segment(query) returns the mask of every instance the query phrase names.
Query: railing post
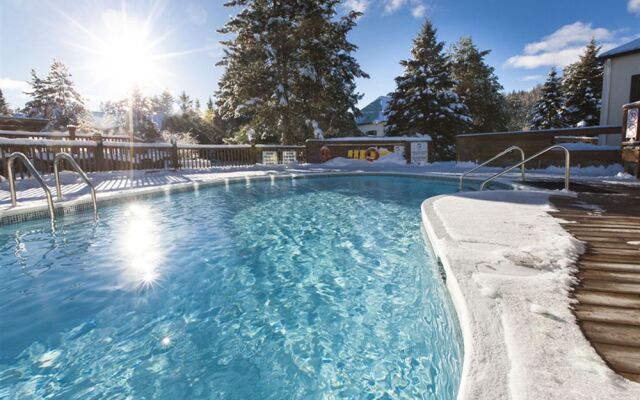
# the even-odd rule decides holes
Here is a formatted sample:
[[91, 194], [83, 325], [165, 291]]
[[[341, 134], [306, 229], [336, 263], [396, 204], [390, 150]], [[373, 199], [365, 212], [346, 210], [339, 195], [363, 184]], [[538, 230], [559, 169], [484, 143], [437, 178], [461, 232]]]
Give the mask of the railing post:
[[258, 151], [255, 145], [255, 143], [251, 143], [251, 157], [250, 161], [252, 165], [254, 165], [258, 163]]
[[93, 138], [97, 145], [94, 151], [94, 155], [95, 169], [97, 171], [104, 171], [104, 156], [103, 139], [101, 133], [96, 133]]
[[176, 170], [180, 169], [179, 159], [178, 152], [177, 141], [174, 139], [172, 139], [171, 155], [173, 168]]
[[[67, 128], [68, 128], [68, 132], [69, 140], [73, 141], [74, 140], [76, 139], [76, 131], [78, 127], [79, 126], [73, 125], [68, 125]], [[71, 147], [71, 151], [72, 155], [77, 155], [77, 149], [73, 147]]]

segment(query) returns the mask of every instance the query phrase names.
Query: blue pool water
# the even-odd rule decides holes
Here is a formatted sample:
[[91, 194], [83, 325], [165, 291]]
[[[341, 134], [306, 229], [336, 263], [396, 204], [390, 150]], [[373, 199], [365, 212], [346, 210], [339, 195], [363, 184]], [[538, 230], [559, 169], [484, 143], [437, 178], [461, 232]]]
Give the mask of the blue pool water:
[[414, 178], [377, 176], [355, 176], [239, 183], [158, 197], [102, 208], [100, 222], [94, 225], [89, 212], [61, 218], [54, 236], [43, 219], [0, 228], [0, 399], [188, 399], [455, 398], [461, 370], [462, 350], [457, 321], [437, 266], [421, 235], [419, 204], [427, 197], [456, 191], [453, 184]]

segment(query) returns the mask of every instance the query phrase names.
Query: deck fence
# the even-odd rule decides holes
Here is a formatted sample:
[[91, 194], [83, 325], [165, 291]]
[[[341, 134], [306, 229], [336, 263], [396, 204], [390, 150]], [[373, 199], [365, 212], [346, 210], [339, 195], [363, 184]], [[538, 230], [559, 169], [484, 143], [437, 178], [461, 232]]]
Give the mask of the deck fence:
[[[128, 170], [167, 169], [203, 169], [217, 167], [251, 166], [258, 163], [275, 164], [306, 163], [306, 146], [266, 145], [191, 145], [160, 143], [141, 143], [106, 141], [99, 135], [89, 140], [85, 138], [78, 140], [64, 140], [12, 138], [0, 137], [0, 175], [6, 176], [6, 161], [11, 152], [22, 152], [31, 160], [40, 173], [49, 174], [53, 172], [53, 162], [56, 153], [63, 152], [70, 153], [85, 172]], [[17, 176], [22, 177], [29, 176], [28, 172], [18, 163], [16, 167]]]

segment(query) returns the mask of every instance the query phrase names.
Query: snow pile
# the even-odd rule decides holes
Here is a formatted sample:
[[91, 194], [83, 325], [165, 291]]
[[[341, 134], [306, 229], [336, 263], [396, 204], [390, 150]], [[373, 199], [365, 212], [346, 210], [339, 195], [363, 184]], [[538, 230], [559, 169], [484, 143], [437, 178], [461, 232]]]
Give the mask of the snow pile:
[[589, 143], [562, 143], [561, 145], [571, 151], [620, 151], [620, 146], [602, 145], [597, 145]]
[[489, 191], [440, 196], [426, 200], [422, 205], [423, 221], [430, 240], [447, 273], [447, 284], [457, 309], [464, 337], [465, 355], [459, 399], [636, 399], [640, 398], [640, 385], [623, 379], [609, 369], [583, 336], [572, 313], [568, 292], [573, 281], [572, 274], [573, 266], [582, 249], [582, 244], [566, 233], [554, 218], [547, 214], [549, 192], [507, 191]]

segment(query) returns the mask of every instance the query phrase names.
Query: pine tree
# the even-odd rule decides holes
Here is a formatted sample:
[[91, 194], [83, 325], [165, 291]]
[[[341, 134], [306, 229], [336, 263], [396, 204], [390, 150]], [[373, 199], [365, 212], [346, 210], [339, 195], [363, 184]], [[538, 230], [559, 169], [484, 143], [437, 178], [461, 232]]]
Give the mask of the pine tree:
[[178, 98], [178, 105], [182, 113], [184, 114], [188, 113], [193, 112], [193, 101], [190, 97], [189, 94], [188, 96], [184, 90], [183, 91]]
[[528, 91], [514, 91], [506, 95], [505, 99], [507, 103], [508, 113], [507, 130], [512, 131], [520, 131], [529, 129], [529, 124], [532, 118], [533, 108], [537, 100], [541, 97], [542, 85], [538, 85]]
[[563, 72], [562, 88], [566, 98], [566, 102], [563, 115], [568, 125], [574, 126], [579, 125], [593, 126], [599, 124], [600, 108], [600, 98], [602, 90], [603, 72], [603, 68], [602, 63], [598, 60], [597, 55], [600, 49], [593, 38], [585, 49], [585, 51], [577, 62], [566, 67]]
[[395, 79], [397, 86], [391, 97], [387, 111], [387, 134], [394, 136], [399, 135], [422, 133], [431, 134], [433, 141], [434, 155], [437, 160], [450, 160], [455, 156], [455, 135], [467, 131], [472, 120], [468, 115], [468, 110], [454, 90], [455, 83], [450, 74], [450, 63], [443, 51], [444, 43], [436, 41], [436, 31], [428, 19], [414, 42], [411, 59], [401, 61], [405, 73]]
[[33, 69], [32, 72], [31, 91], [26, 93], [32, 97], [31, 101], [27, 102], [25, 109], [27, 115], [45, 118], [50, 120], [50, 128], [65, 130], [69, 124], [78, 125], [84, 122], [89, 118], [89, 114], [84, 105], [84, 101], [81, 95], [76, 90], [67, 66], [60, 61], [54, 59], [46, 79], [40, 79]]
[[504, 97], [501, 93], [503, 88], [500, 84], [493, 68], [485, 63], [484, 58], [489, 54], [490, 50], [481, 51], [475, 46], [470, 37], [464, 37], [451, 47], [451, 67], [452, 75], [455, 81], [454, 87], [457, 94], [462, 97], [469, 111], [469, 115], [473, 121], [470, 128], [472, 132], [492, 132], [505, 130], [508, 118], [507, 113], [507, 105]]
[[105, 113], [113, 118], [116, 126], [124, 127], [127, 134], [132, 134], [136, 137], [148, 142], [153, 142], [160, 139], [160, 135], [151, 118], [154, 113], [154, 104], [153, 99], [147, 97], [141, 92], [139, 88], [135, 87], [128, 98], [113, 102], [105, 102], [101, 104], [101, 108]]
[[0, 115], [10, 115], [12, 112], [9, 106], [4, 97], [2, 90], [0, 88]]
[[161, 113], [167, 116], [173, 114], [173, 109], [174, 99], [170, 92], [165, 90], [158, 96], [154, 96], [152, 99], [153, 108], [153, 112], [157, 113]]
[[233, 34], [233, 39], [221, 42], [226, 46], [225, 55], [219, 65], [226, 67], [216, 95], [216, 102], [222, 118], [235, 126], [238, 138], [246, 140], [247, 132], [256, 132], [257, 140], [263, 142], [302, 143], [305, 139], [324, 133], [329, 136], [355, 133], [357, 129], [354, 118], [358, 111], [356, 105], [361, 96], [355, 92], [355, 78], [367, 76], [352, 55], [357, 48], [347, 40], [347, 33], [353, 28], [360, 13], [350, 12], [341, 17], [337, 17], [338, 0], [231, 0], [225, 6], [242, 8], [219, 32], [223, 34]]
[[552, 68], [542, 88], [541, 95], [534, 105], [530, 126], [531, 130], [561, 128], [566, 127], [566, 123], [562, 115], [564, 102], [560, 86], [560, 79], [557, 75], [555, 68]]

